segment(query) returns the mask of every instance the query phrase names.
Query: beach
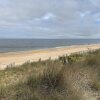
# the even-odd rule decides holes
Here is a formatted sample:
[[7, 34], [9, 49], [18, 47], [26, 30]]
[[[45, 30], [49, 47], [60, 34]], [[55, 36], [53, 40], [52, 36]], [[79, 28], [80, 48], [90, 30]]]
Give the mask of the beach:
[[26, 62], [35, 62], [39, 60], [41, 58], [42, 61], [51, 58], [52, 60], [58, 58], [58, 57], [66, 54], [69, 55], [72, 53], [85, 52], [90, 51], [88, 50], [93, 50], [100, 49], [100, 44], [89, 44], [87, 45], [75, 45], [71, 46], [59, 47], [47, 49], [37, 50], [25, 51], [17, 52], [1, 53], [0, 54], [0, 70], [2, 70], [8, 67], [11, 67], [12, 65], [15, 66], [24, 64]]

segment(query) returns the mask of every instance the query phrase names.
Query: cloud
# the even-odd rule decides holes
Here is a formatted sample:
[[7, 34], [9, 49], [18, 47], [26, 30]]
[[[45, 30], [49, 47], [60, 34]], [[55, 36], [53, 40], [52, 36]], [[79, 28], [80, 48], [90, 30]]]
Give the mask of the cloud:
[[99, 3], [100, 5], [100, 0], [1, 0], [0, 3], [0, 37], [21, 37], [26, 38], [24, 37], [31, 38], [44, 38], [42, 37], [49, 38], [87, 38], [100, 37], [99, 32], [100, 34], [100, 23], [99, 25], [100, 19], [100, 10]]
[[100, 9], [100, 4], [99, 6], [100, 2], [100, 0], [90, 0], [90, 1], [95, 7], [99, 7]]
[[87, 11], [85, 12], [80, 12], [80, 16], [83, 18], [88, 15], [91, 14], [91, 11]]
[[34, 19], [37, 21], [46, 20], [55, 19], [56, 17], [54, 14], [50, 13], [46, 13], [46, 14], [39, 18]]

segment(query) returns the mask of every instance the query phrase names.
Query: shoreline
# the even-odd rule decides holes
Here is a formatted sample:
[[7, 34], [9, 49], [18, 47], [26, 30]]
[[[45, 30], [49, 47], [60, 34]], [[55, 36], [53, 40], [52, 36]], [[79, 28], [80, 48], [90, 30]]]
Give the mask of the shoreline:
[[2, 54], [6, 55], [4, 54], [15, 54], [22, 53], [35, 52], [36, 51], [37, 53], [37, 51], [50, 50], [63, 48], [67, 48], [77, 46], [82, 46], [95, 45], [100, 45], [100, 43], [92, 44], [93, 43], [89, 44], [84, 44], [74, 45], [62, 46], [53, 47], [47, 48], [36, 49], [24, 50], [14, 51], [4, 52], [0, 52], [0, 56]]
[[78, 45], [64, 46], [51, 48], [43, 49], [34, 50], [24, 51], [11, 52], [5, 53], [0, 53], [0, 70], [2, 70], [6, 68], [7, 68], [7, 66], [15, 65], [16, 66], [24, 64], [24, 63], [29, 61], [31, 62], [35, 62], [39, 60], [41, 57], [41, 60], [46, 60], [51, 57], [52, 61], [53, 59], [57, 59], [58, 57], [66, 54], [69, 55], [72, 53], [85, 52], [90, 51], [88, 50], [93, 50], [100, 49], [100, 44], [89, 44], [85, 45]]

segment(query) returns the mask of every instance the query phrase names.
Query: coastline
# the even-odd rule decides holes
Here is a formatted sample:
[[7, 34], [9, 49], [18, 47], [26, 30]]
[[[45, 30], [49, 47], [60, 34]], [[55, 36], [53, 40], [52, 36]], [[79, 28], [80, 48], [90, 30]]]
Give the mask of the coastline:
[[72, 53], [85, 52], [90, 51], [88, 50], [93, 50], [100, 49], [100, 44], [89, 44], [85, 45], [80, 45], [64, 46], [51, 48], [43, 49], [34, 50], [26, 51], [11, 52], [5, 53], [0, 53], [0, 70], [2, 70], [6, 68], [8, 66], [15, 65], [15, 66], [24, 64], [24, 63], [29, 61], [31, 62], [35, 62], [39, 60], [41, 57], [41, 60], [45, 60], [51, 57], [52, 60], [58, 58], [58, 57], [66, 54], [69, 55]]

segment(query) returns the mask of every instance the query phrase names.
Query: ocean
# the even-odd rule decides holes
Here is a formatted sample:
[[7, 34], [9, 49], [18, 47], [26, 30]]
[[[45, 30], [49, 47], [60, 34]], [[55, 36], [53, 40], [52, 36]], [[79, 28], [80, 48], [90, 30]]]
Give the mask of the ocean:
[[100, 39], [0, 39], [0, 53], [9, 52], [24, 51], [33, 50], [42, 49], [53, 48], [65, 46], [77, 45], [92, 44], [100, 43]]

